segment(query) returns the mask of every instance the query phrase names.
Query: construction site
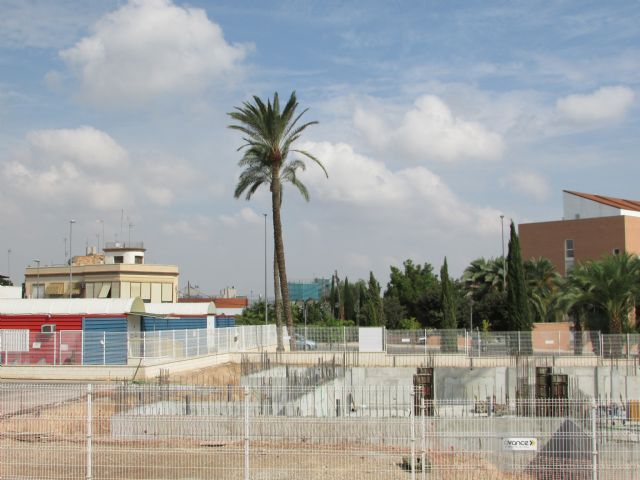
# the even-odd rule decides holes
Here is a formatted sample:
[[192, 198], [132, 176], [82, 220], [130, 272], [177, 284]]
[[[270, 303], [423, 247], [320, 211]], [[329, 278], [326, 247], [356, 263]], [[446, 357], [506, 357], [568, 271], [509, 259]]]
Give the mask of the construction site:
[[[171, 478], [272, 479], [277, 478], [510, 479], [638, 479], [640, 474], [640, 381], [636, 338], [627, 338], [618, 356], [558, 354], [511, 355], [496, 350], [474, 355], [461, 339], [458, 352], [444, 352], [433, 335], [422, 343], [389, 342], [387, 334], [381, 352], [364, 351], [372, 332], [343, 333], [337, 342], [324, 342], [320, 333], [305, 332], [314, 349], [277, 354], [271, 346], [162, 361], [148, 359], [132, 380], [130, 366], [108, 367], [110, 378], [103, 378], [105, 366], [7, 366], [0, 369], [1, 478]], [[25, 369], [47, 377], [24, 381]], [[336, 332], [324, 332], [324, 339], [339, 337]]]

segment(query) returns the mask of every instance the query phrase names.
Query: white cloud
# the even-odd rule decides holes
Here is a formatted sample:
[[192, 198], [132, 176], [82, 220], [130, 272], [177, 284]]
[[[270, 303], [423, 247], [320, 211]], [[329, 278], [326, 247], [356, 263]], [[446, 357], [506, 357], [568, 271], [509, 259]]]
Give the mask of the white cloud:
[[491, 222], [487, 223], [487, 218], [496, 218], [500, 215], [497, 210], [479, 207], [465, 203], [454, 194], [438, 175], [421, 166], [392, 171], [381, 162], [355, 152], [350, 145], [343, 143], [334, 144], [327, 142], [318, 143], [308, 142], [301, 147], [312, 153], [323, 162], [331, 177], [327, 180], [318, 168], [309, 168], [303, 175], [305, 180], [320, 199], [354, 206], [360, 208], [376, 210], [376, 214], [396, 218], [428, 216], [437, 219], [438, 223], [447, 227], [453, 226], [472, 230], [478, 233], [490, 233], [496, 229]]
[[163, 186], [145, 186], [143, 190], [148, 199], [154, 203], [161, 206], [166, 206], [170, 205], [173, 201], [175, 197], [174, 193], [167, 187]]
[[539, 174], [531, 171], [521, 171], [511, 173], [501, 180], [501, 185], [507, 188], [514, 193], [526, 196], [538, 201], [543, 201], [548, 199], [551, 194], [551, 189], [546, 179]]
[[203, 215], [197, 215], [187, 218], [182, 218], [172, 222], [167, 222], [162, 225], [161, 230], [165, 235], [174, 236], [187, 237], [194, 240], [203, 241], [209, 240], [212, 233], [213, 222], [210, 218]]
[[128, 167], [128, 155], [125, 149], [107, 134], [91, 127], [81, 127], [76, 129], [42, 130], [29, 132], [26, 136], [27, 143], [24, 148], [3, 164], [4, 168], [0, 174], [7, 189], [12, 191], [16, 198], [22, 198], [26, 202], [38, 201], [47, 206], [64, 205], [88, 206], [100, 210], [131, 204], [132, 198], [122, 179], [123, 167]]
[[612, 86], [608, 87], [603, 87], [589, 94], [575, 94], [559, 99], [556, 103], [556, 108], [560, 115], [573, 122], [580, 124], [598, 124], [618, 121], [625, 117], [627, 112], [634, 102], [635, 94], [633, 90], [624, 86]]
[[247, 223], [255, 225], [261, 225], [264, 221], [264, 217], [258, 214], [252, 209], [248, 207], [244, 207], [238, 212], [232, 215], [228, 215], [224, 214], [219, 216], [219, 220], [225, 225], [234, 227], [244, 223], [245, 224]]
[[47, 206], [60, 205], [69, 205], [79, 209], [84, 206], [101, 210], [126, 207], [142, 204], [166, 207], [179, 198], [202, 191], [206, 195], [206, 179], [198, 175], [187, 162], [178, 158], [156, 154], [148, 159], [138, 157], [134, 162], [127, 150], [105, 132], [88, 126], [72, 129], [53, 129], [32, 131], [26, 134], [26, 142], [21, 148], [9, 154], [2, 164], [0, 175], [6, 190], [11, 190], [15, 197], [23, 199], [24, 203], [38, 201]]
[[124, 167], [127, 163], [127, 153], [114, 139], [104, 132], [88, 126], [84, 126], [74, 129], [40, 130], [27, 133], [27, 139], [33, 148], [40, 154], [47, 157], [47, 162], [62, 160], [70, 161], [87, 167], [114, 168]]
[[447, 104], [439, 97], [432, 95], [423, 95], [415, 101], [413, 108], [403, 114], [396, 127], [392, 126], [375, 112], [361, 108], [357, 108], [354, 115], [354, 124], [361, 130], [372, 145], [382, 150], [402, 152], [414, 158], [451, 162], [467, 159], [494, 160], [501, 157], [505, 147], [501, 135], [488, 129], [479, 122], [467, 120], [455, 115]]
[[60, 52], [60, 56], [79, 77], [82, 89], [81, 97], [93, 104], [110, 106], [144, 103], [157, 96], [181, 92], [186, 93], [201, 90], [216, 80], [236, 72], [238, 63], [245, 57], [249, 47], [242, 45], [231, 45], [226, 42], [220, 27], [208, 19], [204, 9], [177, 6], [168, 0], [130, 0], [127, 4], [101, 18], [94, 26], [92, 35], [84, 38], [71, 48]]

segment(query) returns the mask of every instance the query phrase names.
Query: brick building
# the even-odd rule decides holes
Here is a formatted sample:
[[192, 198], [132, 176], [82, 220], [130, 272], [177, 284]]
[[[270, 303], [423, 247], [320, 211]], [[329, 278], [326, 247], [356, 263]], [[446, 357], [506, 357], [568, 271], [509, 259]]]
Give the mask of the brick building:
[[563, 276], [577, 263], [601, 258], [604, 254], [614, 254], [625, 252], [640, 254], [640, 201], [569, 191], [563, 191], [563, 220], [522, 224], [518, 227], [523, 259], [542, 257], [549, 259]]

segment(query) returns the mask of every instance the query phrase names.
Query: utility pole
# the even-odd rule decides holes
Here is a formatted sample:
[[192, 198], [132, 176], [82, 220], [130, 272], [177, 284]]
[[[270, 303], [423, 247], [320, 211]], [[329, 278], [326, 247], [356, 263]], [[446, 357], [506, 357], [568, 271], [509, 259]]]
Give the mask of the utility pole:
[[75, 222], [72, 218], [69, 222], [70, 231], [69, 242], [69, 297], [71, 300], [72, 296], [72, 227]]
[[40, 298], [40, 287], [39, 283], [40, 277], [40, 261], [41, 260], [37, 259], [32, 260], [37, 264], [37, 273], [36, 292], [36, 298]]
[[504, 215], [502, 214], [500, 215], [501, 223], [501, 241], [502, 247], [503, 269], [503, 289], [506, 289], [506, 261], [505, 254], [504, 233]]
[[264, 292], [265, 306], [264, 310], [265, 324], [266, 326], [268, 322], [268, 315], [267, 292], [267, 214], [265, 213], [263, 214], [264, 218]]

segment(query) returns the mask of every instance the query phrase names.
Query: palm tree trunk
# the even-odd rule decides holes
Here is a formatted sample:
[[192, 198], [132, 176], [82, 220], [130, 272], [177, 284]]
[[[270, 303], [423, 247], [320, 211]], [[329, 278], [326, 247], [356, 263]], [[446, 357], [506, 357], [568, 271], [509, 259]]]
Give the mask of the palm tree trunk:
[[282, 317], [282, 306], [280, 290], [278, 267], [275, 249], [274, 250], [274, 289], [275, 301], [274, 308], [277, 331], [277, 352], [284, 352], [283, 338]]
[[279, 174], [279, 170], [280, 166], [279, 162], [273, 162], [272, 167], [272, 176], [271, 183], [273, 224], [274, 232], [274, 244], [280, 281], [280, 288], [289, 338], [291, 351], [295, 351], [295, 344], [292, 313], [287, 282], [283, 237], [282, 233], [280, 192], [281, 188]]

